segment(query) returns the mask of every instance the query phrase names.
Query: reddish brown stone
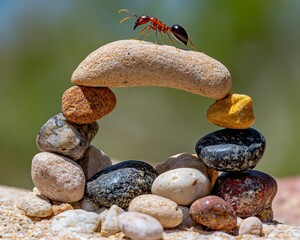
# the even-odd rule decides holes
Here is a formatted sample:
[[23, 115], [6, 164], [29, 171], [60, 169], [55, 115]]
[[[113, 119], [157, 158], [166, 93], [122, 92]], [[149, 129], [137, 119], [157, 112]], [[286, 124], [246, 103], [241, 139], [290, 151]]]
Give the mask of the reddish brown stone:
[[62, 99], [62, 110], [63, 114], [68, 121], [78, 124], [88, 124], [98, 120], [109, 113], [113, 110], [116, 104], [116, 98], [113, 92], [109, 88], [103, 87], [93, 87], [73, 86], [64, 92]]
[[238, 217], [245, 218], [252, 216], [256, 216], [264, 221], [269, 221], [273, 220], [272, 202], [277, 192], [277, 183], [272, 177], [265, 173], [258, 171], [252, 170], [247, 172], [237, 174], [231, 173], [224, 173], [219, 176], [216, 182], [212, 191], [212, 194], [220, 197], [227, 201], [235, 211]]
[[207, 196], [197, 200], [191, 205], [190, 210], [190, 214], [192, 219], [197, 222], [209, 228], [216, 230], [220, 230], [228, 232], [235, 228], [237, 225], [237, 218], [234, 211], [230, 205], [226, 201], [219, 197], [215, 196]]

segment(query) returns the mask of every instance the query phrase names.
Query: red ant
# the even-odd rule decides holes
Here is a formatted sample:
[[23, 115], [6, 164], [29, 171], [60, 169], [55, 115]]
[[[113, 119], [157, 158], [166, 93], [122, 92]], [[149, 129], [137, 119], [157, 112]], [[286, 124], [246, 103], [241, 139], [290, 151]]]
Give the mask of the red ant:
[[[133, 17], [136, 17], [136, 21], [133, 29], [135, 30], [139, 25], [143, 25], [149, 23], [151, 23], [149, 25], [145, 26], [137, 36], [135, 39], [137, 39], [140, 35], [144, 34], [146, 29], [148, 29], [146, 34], [143, 40], [144, 40], [148, 37], [151, 30], [155, 30], [155, 36], [157, 40], [157, 30], [160, 34], [160, 37], [163, 44], [164, 44], [163, 38], [162, 37], [162, 33], [166, 34], [173, 46], [175, 47], [174, 43], [170, 36], [168, 32], [170, 31], [175, 38], [186, 46], [189, 42], [193, 49], [197, 51], [193, 44], [189, 38], [187, 31], [180, 25], [176, 24], [170, 27], [165, 24], [158, 19], [154, 17], [150, 17], [146, 15], [138, 16], [135, 14], [133, 14], [129, 16], [124, 18], [119, 22], [122, 23], [129, 19]], [[117, 12], [119, 13], [124, 12], [129, 12], [129, 10], [125, 9], [121, 9]]]

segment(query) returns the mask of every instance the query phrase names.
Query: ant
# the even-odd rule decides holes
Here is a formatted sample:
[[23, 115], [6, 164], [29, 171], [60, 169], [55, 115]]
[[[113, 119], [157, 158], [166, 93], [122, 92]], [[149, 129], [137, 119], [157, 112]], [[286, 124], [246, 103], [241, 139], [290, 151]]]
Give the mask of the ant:
[[[148, 37], [151, 30], [151, 29], [155, 31], [155, 36], [157, 40], [157, 32], [159, 32], [162, 43], [164, 44], [163, 38], [162, 37], [162, 33], [166, 34], [173, 46], [176, 48], [173, 41], [169, 35], [169, 31], [171, 32], [175, 39], [182, 43], [186, 46], [189, 43], [194, 50], [197, 51], [197, 50], [189, 38], [188, 33], [181, 25], [177, 24], [174, 25], [170, 27], [165, 24], [158, 19], [154, 17], [150, 17], [146, 15], [137, 16], [136, 14], [133, 14], [129, 16], [124, 18], [119, 22], [122, 23], [133, 17], [136, 17], [136, 21], [133, 29], [135, 30], [139, 25], [143, 25], [149, 23], [151, 23], [150, 24], [144, 27], [140, 32], [135, 39], [136, 39], [141, 35], [145, 33], [146, 29], [148, 29], [146, 34], [143, 40], [144, 40]], [[124, 12], [130, 12], [129, 10], [125, 9], [121, 9], [117, 12], [119, 13]]]

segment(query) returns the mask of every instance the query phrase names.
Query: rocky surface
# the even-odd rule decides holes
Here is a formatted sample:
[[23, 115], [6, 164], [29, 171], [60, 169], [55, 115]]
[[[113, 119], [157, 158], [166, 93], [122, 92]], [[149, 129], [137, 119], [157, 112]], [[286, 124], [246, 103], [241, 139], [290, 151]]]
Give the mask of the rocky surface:
[[[46, 240], [54, 239], [54, 236], [51, 230], [51, 226], [53, 219], [30, 218], [23, 215], [16, 207], [16, 203], [21, 197], [26, 195], [30, 191], [4, 186], [0, 186], [0, 238], [9, 239], [40, 239], [42, 238]], [[299, 239], [300, 235], [300, 224], [300, 201], [299, 203], [300, 195], [300, 178], [292, 178], [278, 181], [279, 191], [274, 201], [274, 205], [275, 219], [290, 225], [280, 224], [263, 224], [262, 239]], [[165, 230], [163, 234], [163, 240], [186, 239], [214, 239], [238, 239], [240, 240], [257, 239], [260, 237], [249, 235], [242, 235], [237, 237], [221, 232], [206, 232], [193, 228], [185, 230], [179, 229]], [[106, 239], [110, 240], [125, 239], [124, 234], [118, 234], [108, 237], [110, 238], [101, 237], [100, 232], [99, 233], [89, 234], [76, 234], [68, 233], [56, 239]]]

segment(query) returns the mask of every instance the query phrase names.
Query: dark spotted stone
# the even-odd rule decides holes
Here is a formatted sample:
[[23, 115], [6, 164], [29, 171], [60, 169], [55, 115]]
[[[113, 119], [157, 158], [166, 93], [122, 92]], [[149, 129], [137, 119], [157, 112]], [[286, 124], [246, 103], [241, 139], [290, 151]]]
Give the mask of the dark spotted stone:
[[99, 127], [97, 122], [86, 124], [78, 124], [72, 123], [66, 120], [66, 119], [61, 112], [48, 120], [41, 128], [38, 134], [36, 141], [37, 146], [41, 151], [48, 152], [57, 153], [75, 160], [82, 158], [90, 143], [95, 136], [98, 131]]
[[96, 174], [88, 180], [86, 187], [86, 196], [99, 206], [109, 207], [115, 204], [122, 208], [127, 208], [132, 199], [140, 195], [145, 194], [151, 193], [151, 187], [153, 182], [158, 175], [157, 171], [150, 165], [146, 163], [141, 161], [129, 160], [130, 161], [125, 161], [104, 169]]
[[252, 170], [247, 172], [241, 173], [222, 173], [218, 178], [214, 186], [211, 194], [218, 196], [222, 198], [229, 203], [236, 213], [236, 215], [242, 218], [246, 218], [252, 216], [256, 216], [263, 221], [269, 221], [273, 220], [272, 202], [277, 192], [277, 183], [272, 177], [265, 173], [256, 170]]
[[203, 160], [204, 164], [208, 167], [219, 171], [232, 172], [238, 172], [250, 170], [254, 168], [257, 164], [261, 158], [264, 152], [266, 143], [263, 135], [254, 129], [250, 128], [241, 130], [235, 129], [224, 129], [213, 132], [205, 136], [198, 141], [195, 148], [197, 154], [199, 158]]

